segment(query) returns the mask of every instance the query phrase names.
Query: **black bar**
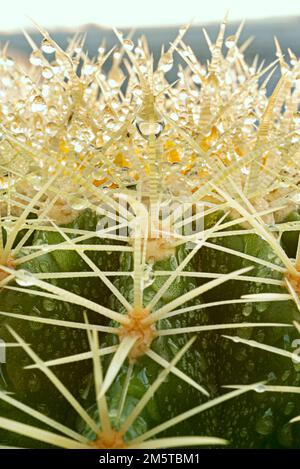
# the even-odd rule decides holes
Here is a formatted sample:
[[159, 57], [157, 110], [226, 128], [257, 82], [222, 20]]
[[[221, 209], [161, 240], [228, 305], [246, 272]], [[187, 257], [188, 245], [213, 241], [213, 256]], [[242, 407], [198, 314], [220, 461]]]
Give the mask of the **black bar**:
[[[83, 468], [95, 467], [112, 466], [116, 465], [122, 468], [148, 467], [153, 464], [160, 465], [174, 464], [179, 465], [184, 464], [195, 465], [208, 469], [212, 468], [216, 464], [220, 464], [222, 468], [227, 462], [236, 467], [242, 468], [252, 463], [258, 463], [258, 467], [262, 467], [266, 464], [269, 468], [272, 459], [276, 459], [277, 464], [281, 461], [285, 465], [281, 467], [287, 467], [290, 459], [294, 465], [297, 450], [248, 450], [220, 449], [194, 449], [136, 450], [132, 451], [124, 450], [113, 450], [109, 451], [103, 450], [9, 450], [3, 449], [0, 454], [0, 467], [4, 469], [9, 469], [11, 465], [19, 464], [21, 466], [37, 467], [42, 468], [44, 464], [55, 469], [55, 465], [63, 465], [73, 467], [85, 467]], [[292, 455], [289, 451], [293, 451]]]

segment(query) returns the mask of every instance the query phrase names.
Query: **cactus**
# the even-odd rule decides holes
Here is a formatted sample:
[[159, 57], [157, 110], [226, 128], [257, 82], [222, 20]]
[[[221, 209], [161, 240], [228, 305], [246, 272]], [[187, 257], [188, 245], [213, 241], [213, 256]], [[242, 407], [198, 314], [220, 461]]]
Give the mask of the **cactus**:
[[[63, 51], [43, 28], [36, 25], [43, 38], [40, 48], [24, 33], [33, 50], [27, 75], [2, 49], [0, 65], [1, 82], [0, 251], [0, 336], [6, 349], [6, 362], [0, 366], [0, 446], [13, 447], [85, 449], [203, 447], [228, 445], [235, 448], [300, 448], [299, 360], [298, 356], [300, 268], [298, 197], [299, 127], [299, 62], [291, 50], [288, 64], [276, 40], [277, 61], [266, 67], [256, 59], [250, 66], [243, 57], [248, 42], [238, 46], [243, 25], [226, 39], [224, 19], [214, 43], [204, 31], [212, 59], [204, 66], [183, 39], [188, 27], [183, 28], [155, 66], [144, 37], [135, 42], [115, 29], [119, 47], [107, 52], [102, 44], [92, 61], [83, 51], [83, 38], [77, 35]], [[173, 54], [181, 56], [177, 82], [170, 85], [165, 75], [173, 66]], [[266, 86], [278, 63], [282, 74], [271, 96], [267, 97]], [[109, 72], [102, 71], [107, 60], [112, 60]]]

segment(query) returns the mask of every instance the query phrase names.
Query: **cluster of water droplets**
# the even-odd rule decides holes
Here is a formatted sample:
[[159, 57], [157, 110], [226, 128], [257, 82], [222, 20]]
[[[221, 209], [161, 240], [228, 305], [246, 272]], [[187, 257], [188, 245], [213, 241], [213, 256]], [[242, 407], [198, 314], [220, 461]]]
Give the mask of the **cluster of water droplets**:
[[[266, 80], [259, 84], [263, 67], [256, 59], [249, 65], [244, 56], [245, 44], [241, 44], [239, 30], [233, 35], [225, 37], [223, 51], [220, 45], [220, 36], [214, 43], [207, 37], [212, 58], [205, 64], [183, 39], [187, 28], [182, 28], [170, 47], [162, 52], [155, 69], [149, 48], [144, 37], [137, 39], [118, 33], [119, 47], [109, 52], [102, 43], [99, 47], [97, 58], [91, 59], [84, 51], [83, 37], [78, 36], [71, 41], [65, 51], [42, 29], [43, 38], [40, 45], [34, 44], [30, 37], [26, 36], [33, 48], [25, 73], [3, 48], [0, 57], [1, 134], [0, 149], [5, 159], [5, 171], [0, 176], [2, 190], [8, 186], [7, 175], [19, 168], [23, 179], [27, 175], [30, 188], [39, 189], [54, 173], [59, 172], [61, 182], [59, 186], [74, 207], [81, 207], [88, 203], [81, 197], [77, 204], [68, 188], [82, 188], [81, 180], [104, 190], [132, 187], [141, 181], [146, 182], [151, 177], [149, 143], [153, 137], [156, 154], [155, 167], [160, 180], [160, 188], [168, 194], [193, 193], [202, 181], [215, 175], [217, 160], [225, 167], [235, 163], [256, 149], [264, 139], [277, 145], [276, 151], [264, 153], [265, 162], [272, 167], [273, 158], [281, 159], [284, 149], [294, 148], [300, 137], [298, 108], [300, 88], [298, 84], [300, 73], [299, 60], [291, 53], [291, 63], [287, 65], [277, 49], [277, 54], [286, 83], [278, 97], [272, 115], [268, 116], [268, 133], [264, 120], [268, 107]], [[178, 81], [170, 87], [166, 75], [176, 64], [176, 54], [184, 61], [178, 67]], [[235, 175], [243, 184], [249, 176], [250, 170], [246, 162]], [[149, 102], [155, 103], [155, 113], [149, 114]], [[110, 69], [106, 72], [103, 67], [109, 57], [111, 61]], [[17, 185], [21, 178], [14, 177], [9, 184]], [[259, 124], [263, 127], [260, 135]]]

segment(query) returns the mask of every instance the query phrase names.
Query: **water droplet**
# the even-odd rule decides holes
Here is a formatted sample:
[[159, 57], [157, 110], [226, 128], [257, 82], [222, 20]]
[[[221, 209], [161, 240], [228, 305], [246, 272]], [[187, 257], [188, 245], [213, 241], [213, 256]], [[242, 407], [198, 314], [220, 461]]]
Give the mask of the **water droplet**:
[[39, 390], [40, 386], [40, 382], [38, 378], [37, 374], [33, 373], [31, 373], [28, 379], [27, 384], [28, 388], [31, 393], [37, 392]]
[[93, 64], [87, 64], [83, 67], [82, 72], [85, 75], [90, 75], [94, 73], [97, 69], [97, 67]]
[[129, 39], [124, 39], [123, 41], [123, 45], [125, 50], [130, 51], [133, 49], [134, 45], [133, 41]]
[[16, 284], [17, 282], [20, 286], [24, 286], [25, 287], [34, 285], [37, 283], [37, 279], [35, 277], [31, 272], [21, 269], [19, 270], [18, 271], [18, 275], [16, 278]]
[[196, 84], [200, 85], [202, 82], [200, 77], [198, 76], [200, 75], [194, 74], [192, 77], [193, 82]]
[[267, 435], [271, 433], [273, 431], [274, 427], [274, 420], [272, 415], [266, 415], [266, 414], [260, 418], [259, 419], [256, 423], [255, 428], [257, 432], [263, 435]]
[[[35, 331], [40, 330], [43, 326], [43, 324], [38, 322], [33, 321], [29, 323], [30, 328]], [[41, 317], [42, 315], [39, 309], [33, 306], [32, 315], [37, 317]]]
[[232, 336], [232, 341], [236, 343], [239, 343], [240, 341], [240, 337], [236, 336]]
[[225, 44], [228, 49], [230, 49], [234, 47], [236, 42], [236, 39], [234, 35], [230, 36], [228, 36], [225, 41]]
[[48, 251], [49, 247], [49, 245], [47, 244], [40, 244], [39, 246], [41, 250], [41, 251], [46, 252]]
[[172, 53], [166, 52], [168, 53], [163, 54], [160, 60], [159, 64], [159, 68], [165, 73], [172, 69], [173, 65], [173, 57]]
[[248, 316], [251, 314], [253, 308], [251, 302], [250, 304], [246, 304], [243, 308], [242, 310], [242, 314], [247, 317]]
[[57, 133], [58, 129], [57, 124], [53, 122], [49, 122], [46, 126], [45, 129], [46, 133], [51, 137], [52, 137]]
[[[49, 263], [50, 262], [44, 261], [40, 261], [39, 266], [41, 271], [43, 272], [47, 272], [51, 271], [51, 269]], [[57, 279], [52, 279], [52, 284], [54, 285], [56, 280]], [[42, 251], [48, 252], [46, 248], [42, 248]]]
[[254, 387], [255, 392], [260, 393], [261, 393], [265, 392], [266, 388], [265, 389], [265, 385], [261, 384], [259, 384]]
[[52, 44], [51, 41], [48, 40], [50, 39], [44, 38], [42, 42], [42, 44], [41, 48], [43, 52], [47, 54], [51, 54], [55, 52], [55, 49]]
[[144, 283], [144, 288], [146, 288], [153, 284], [153, 283], [155, 279], [154, 273], [151, 265], [147, 264], [146, 265], [144, 271], [143, 277]]
[[163, 121], [150, 122], [144, 121], [140, 121], [136, 120], [135, 123], [137, 129], [141, 136], [148, 140], [151, 135], [153, 135], [157, 138], [160, 136], [163, 130], [165, 125]]
[[293, 436], [292, 425], [291, 425], [287, 423], [278, 431], [278, 440], [280, 444], [286, 448], [292, 447], [294, 442]]
[[50, 312], [54, 310], [55, 308], [55, 303], [52, 301], [48, 299], [44, 299], [43, 302], [43, 306], [46, 311]]
[[102, 55], [105, 53], [105, 48], [101, 46], [98, 48], [98, 52], [101, 56]]
[[83, 197], [78, 196], [74, 196], [69, 202], [70, 206], [75, 210], [81, 210], [89, 206], [89, 204], [88, 200]]
[[294, 411], [295, 407], [295, 403], [291, 401], [288, 401], [286, 405], [284, 410], [284, 414], [288, 416], [289, 415]]
[[51, 68], [49, 67], [43, 67], [42, 72], [42, 76], [47, 79], [51, 79], [53, 76], [53, 72]]
[[41, 54], [39, 50], [34, 50], [31, 54], [29, 60], [32, 65], [36, 66], [40, 66], [42, 63], [42, 58]]
[[21, 124], [18, 119], [17, 119], [13, 121], [10, 127], [13, 133], [19, 134], [17, 133], [22, 133], [23, 129], [21, 125]]
[[77, 141], [74, 144], [74, 150], [76, 153], [80, 153], [83, 149], [83, 147], [81, 143]]
[[176, 112], [172, 112], [170, 115], [170, 118], [175, 121], [177, 121], [179, 118], [177, 113]]
[[31, 110], [34, 112], [43, 112], [45, 111], [47, 107], [45, 101], [42, 96], [38, 95], [40, 96], [36, 96], [33, 101], [31, 106]]
[[268, 303], [266, 302], [257, 302], [255, 306], [258, 312], [262, 313], [263, 312], [268, 308]]
[[43, 184], [42, 177], [37, 175], [32, 175], [30, 178], [30, 182], [35, 190], [40, 190]]
[[0, 190], [4, 190], [8, 188], [9, 186], [9, 182], [8, 178], [2, 177], [0, 179]]
[[215, 73], [211, 72], [208, 76], [207, 80], [207, 84], [213, 89], [218, 87], [219, 85], [219, 81], [217, 75]]

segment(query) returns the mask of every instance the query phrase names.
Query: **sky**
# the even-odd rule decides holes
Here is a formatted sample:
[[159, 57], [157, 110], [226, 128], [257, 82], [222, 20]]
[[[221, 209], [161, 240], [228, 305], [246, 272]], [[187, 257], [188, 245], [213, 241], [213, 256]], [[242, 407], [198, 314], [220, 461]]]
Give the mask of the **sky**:
[[88, 23], [93, 23], [109, 27], [114, 26], [118, 27], [175, 25], [188, 23], [193, 19], [196, 24], [212, 21], [220, 21], [229, 9], [229, 20], [295, 15], [300, 15], [300, 0], [250, 0], [133, 0], [5, 0], [0, 0], [1, 13], [0, 18], [0, 30], [5, 31], [18, 30], [23, 27], [27, 27], [31, 24], [28, 17], [32, 17], [35, 21], [48, 28], [61, 26], [68, 27], [73, 27]]

